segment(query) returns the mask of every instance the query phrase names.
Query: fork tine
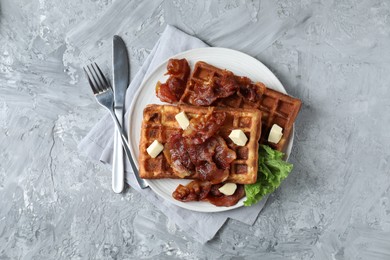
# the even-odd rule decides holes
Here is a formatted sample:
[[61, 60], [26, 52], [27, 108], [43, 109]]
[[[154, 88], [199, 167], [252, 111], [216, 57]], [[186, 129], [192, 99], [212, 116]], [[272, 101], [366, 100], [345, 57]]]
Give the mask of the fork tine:
[[91, 64], [87, 66], [88, 69], [90, 74], [92, 77], [93, 82], [96, 84], [94, 84], [95, 86], [95, 90], [96, 88], [97, 92], [100, 92], [104, 90], [104, 88], [100, 85], [102, 85], [100, 79], [99, 81], [99, 77], [93, 65], [94, 64]]
[[103, 86], [106, 86], [106, 88], [104, 89], [111, 88], [111, 86], [106, 79], [104, 75], [99, 67], [96, 63], [97, 62], [94, 62], [95, 66], [99, 72], [100, 76], [99, 80], [100, 79], [102, 79], [103, 82], [101, 82]]
[[99, 90], [99, 92], [101, 92], [105, 90], [104, 85], [101, 79], [99, 74], [98, 73], [96, 68], [95, 67], [93, 63], [91, 63], [90, 66], [91, 73], [93, 74], [95, 82], [97, 83], [97, 86]]
[[[95, 85], [92, 81], [90, 76], [84, 66], [83, 69], [86, 75], [90, 86], [94, 94], [97, 94], [98, 92], [98, 91], [95, 86]], [[87, 67], [88, 69], [88, 66]]]

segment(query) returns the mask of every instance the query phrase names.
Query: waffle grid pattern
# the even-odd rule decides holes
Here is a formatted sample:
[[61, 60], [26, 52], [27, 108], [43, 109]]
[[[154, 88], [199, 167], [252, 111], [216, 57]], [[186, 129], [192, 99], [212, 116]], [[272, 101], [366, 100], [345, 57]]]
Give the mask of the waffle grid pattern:
[[[262, 135], [260, 141], [261, 144], [266, 144], [277, 150], [283, 150], [290, 135], [293, 124], [301, 106], [301, 102], [300, 100], [276, 91], [268, 88], [262, 83], [258, 82], [253, 85], [258, 88], [258, 92], [261, 93], [261, 99], [257, 102], [250, 102], [237, 94], [216, 100], [213, 105], [220, 107], [249, 108], [258, 108], [262, 113]], [[181, 98], [181, 103], [192, 104], [192, 101], [196, 95], [196, 88], [200, 86], [209, 85], [211, 88], [213, 85], [214, 77], [221, 77], [224, 71], [204, 62], [196, 62], [193, 72], [187, 84], [186, 90]], [[277, 124], [283, 128], [283, 136], [278, 144], [268, 143], [267, 139], [271, 128], [273, 124]], [[237, 77], [238, 82], [241, 77]]]
[[[238, 158], [231, 163], [230, 174], [227, 181], [230, 182], [244, 184], [254, 183], [257, 177], [258, 145], [261, 129], [261, 113], [255, 110], [250, 109], [215, 108], [215, 112], [225, 112], [227, 116], [224, 124], [218, 133], [223, 137], [230, 149], [234, 150]], [[140, 151], [140, 177], [147, 179], [170, 178], [179, 178], [170, 166], [162, 153], [153, 159], [147, 154], [146, 149], [156, 138], [160, 143], [165, 144], [170, 135], [177, 133], [183, 133], [174, 116], [183, 110], [190, 119], [197, 116], [206, 114], [210, 108], [202, 107], [196, 107], [184, 105], [180, 106], [160, 105], [150, 105], [145, 108], [141, 132]], [[247, 144], [241, 147], [234, 144], [228, 136], [233, 129], [242, 129], [248, 138]], [[191, 177], [196, 179], [196, 175]]]

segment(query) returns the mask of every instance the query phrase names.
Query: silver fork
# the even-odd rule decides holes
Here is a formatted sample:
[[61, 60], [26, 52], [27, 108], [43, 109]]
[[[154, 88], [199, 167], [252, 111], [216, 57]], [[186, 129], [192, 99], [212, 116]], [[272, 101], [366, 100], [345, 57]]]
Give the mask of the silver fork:
[[139, 185], [142, 189], [149, 187], [145, 180], [141, 179], [139, 176], [138, 170], [135, 164], [130, 152], [129, 145], [125, 136], [122, 128], [114, 112], [114, 99], [113, 90], [100, 69], [96, 63], [93, 63], [83, 68], [87, 76], [90, 85], [97, 101], [101, 105], [107, 109], [112, 117], [115, 123], [116, 128], [119, 132], [121, 137], [122, 145], [129, 160], [135, 176], [137, 181]]

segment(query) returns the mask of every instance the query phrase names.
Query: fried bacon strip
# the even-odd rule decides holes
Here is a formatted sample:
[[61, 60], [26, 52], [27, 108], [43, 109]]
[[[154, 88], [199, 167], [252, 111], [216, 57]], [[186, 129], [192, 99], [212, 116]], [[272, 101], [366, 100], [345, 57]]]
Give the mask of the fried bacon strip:
[[224, 182], [229, 176], [230, 163], [236, 159], [236, 153], [228, 147], [224, 139], [217, 135], [207, 139], [204, 143], [196, 145], [190, 142], [179, 134], [174, 134], [168, 140], [164, 154], [171, 165], [176, 175], [182, 178], [196, 174], [199, 180], [211, 182], [212, 184]]
[[184, 201], [182, 202], [195, 201], [205, 200], [210, 191], [211, 187], [211, 183], [207, 182], [205, 182], [191, 181], [190, 183], [185, 186], [184, 186], [180, 184], [173, 193], [172, 196], [177, 200]]
[[164, 154], [170, 164], [176, 175], [182, 178], [190, 176], [194, 177], [202, 181], [207, 181], [214, 184], [224, 182], [229, 176], [230, 163], [236, 159], [236, 153], [228, 147], [224, 139], [217, 134], [226, 117], [226, 113], [216, 113], [211, 109], [208, 114], [191, 119], [189, 127], [181, 135], [180, 133], [174, 134], [169, 137], [164, 150]]
[[185, 140], [180, 133], [171, 135], [166, 144], [163, 152], [169, 163], [177, 176], [184, 178], [191, 175], [195, 170], [195, 166], [192, 162], [189, 154], [185, 145]]
[[234, 194], [229, 196], [223, 194], [218, 190], [223, 184], [222, 182], [221, 184], [213, 185], [212, 186], [209, 193], [207, 197], [207, 201], [217, 206], [223, 206], [227, 207], [235, 205], [239, 200], [245, 196], [245, 192], [244, 185], [240, 184], [237, 184], [237, 188]]
[[188, 63], [186, 59], [170, 59], [168, 62], [166, 75], [170, 76], [165, 83], [158, 82], [156, 86], [156, 93], [157, 97], [159, 97], [161, 101], [165, 102], [174, 103], [179, 101], [184, 92], [186, 85], [190, 72], [190, 68]]
[[209, 112], [204, 116], [199, 116], [195, 118], [191, 119], [190, 124], [187, 128], [183, 133], [183, 137], [184, 137], [190, 142], [194, 144], [200, 144], [205, 142], [209, 138], [217, 133], [224, 122], [226, 118], [226, 114], [221, 112], [215, 113], [211, 108]]
[[172, 194], [173, 197], [177, 200], [185, 202], [194, 201], [207, 201], [217, 206], [225, 206], [227, 207], [235, 205], [239, 200], [245, 196], [245, 191], [243, 185], [239, 184], [234, 194], [229, 196], [222, 194], [219, 190], [223, 183], [213, 185], [209, 182], [201, 182], [195, 180], [184, 186], [180, 184]]
[[238, 91], [237, 94], [247, 100], [251, 102], [258, 102], [262, 96], [263, 95], [262, 91], [264, 91], [265, 86], [264, 84], [259, 82], [254, 84], [249, 78], [245, 77], [236, 77], [237, 81], [238, 81], [240, 86]]
[[214, 77], [210, 79], [207, 83], [203, 85], [197, 84], [194, 88], [196, 94], [194, 98], [188, 101], [193, 105], [206, 106], [212, 105], [213, 102], [220, 98], [224, 98], [232, 95], [239, 90], [240, 86], [235, 77], [233, 73], [229, 71], [225, 71], [221, 77]]

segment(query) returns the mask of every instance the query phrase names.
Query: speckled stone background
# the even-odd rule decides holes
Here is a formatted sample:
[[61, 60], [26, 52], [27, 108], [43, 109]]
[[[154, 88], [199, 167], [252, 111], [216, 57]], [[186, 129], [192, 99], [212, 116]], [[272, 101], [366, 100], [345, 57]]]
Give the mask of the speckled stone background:
[[[0, 259], [261, 259], [386, 259], [390, 258], [390, 2], [374, 0], [312, 1], [269, 0], [265, 1], [173, 1], [81, 0], [64, 1], [34, 0], [0, 0]], [[131, 71], [133, 76], [149, 53], [167, 24], [172, 24], [214, 46], [227, 47], [245, 52], [261, 60], [279, 77], [289, 93], [301, 99], [303, 106], [296, 124], [296, 137], [290, 161], [295, 165], [293, 172], [270, 198], [253, 227], [230, 220], [210, 243], [203, 245], [195, 241], [130, 188], [122, 196], [111, 192], [110, 168], [89, 160], [78, 153], [77, 144], [106, 111], [95, 103], [81, 69], [88, 61], [97, 61], [107, 73], [110, 69], [112, 35], [120, 34], [126, 42], [131, 58]]]

